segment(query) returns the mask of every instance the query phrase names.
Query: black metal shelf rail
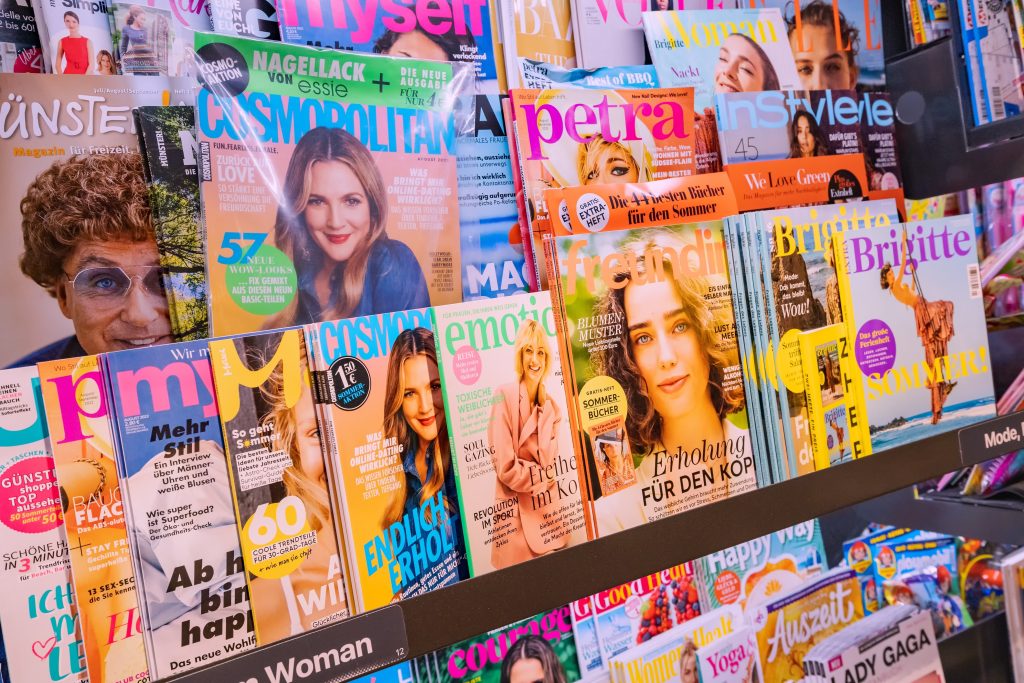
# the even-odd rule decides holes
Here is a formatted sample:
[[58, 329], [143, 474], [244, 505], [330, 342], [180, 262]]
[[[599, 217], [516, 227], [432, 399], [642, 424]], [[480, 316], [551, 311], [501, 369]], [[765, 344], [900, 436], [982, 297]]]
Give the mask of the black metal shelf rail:
[[277, 672], [280, 665], [307, 675], [293, 678], [304, 683], [331, 683], [437, 650], [607, 588], [781, 529], [909, 486], [917, 482], [1024, 447], [1024, 429], [1016, 429], [1017, 439], [992, 437], [1020, 427], [1023, 413], [999, 418], [875, 454], [871, 456], [714, 503], [485, 575], [277, 643], [174, 679], [181, 683], [217, 680], [227, 683], [270, 683], [288, 678], [268, 675], [265, 666]]
[[973, 627], [939, 642], [938, 647], [947, 683], [1009, 683], [1015, 680], [1009, 650], [1009, 634], [1007, 621], [1004, 613], [998, 613], [976, 623]]
[[862, 503], [857, 506], [864, 518], [883, 523], [920, 529], [969, 538], [979, 538], [998, 543], [1024, 545], [1024, 501], [994, 504], [980, 500], [924, 496], [917, 499], [912, 488], [906, 488]]

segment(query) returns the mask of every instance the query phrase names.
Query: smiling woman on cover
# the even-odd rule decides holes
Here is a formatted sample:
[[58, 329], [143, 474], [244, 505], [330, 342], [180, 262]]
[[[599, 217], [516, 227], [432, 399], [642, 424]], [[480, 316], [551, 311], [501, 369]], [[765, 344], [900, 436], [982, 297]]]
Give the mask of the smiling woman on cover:
[[313, 128], [302, 136], [295, 148], [287, 170], [274, 230], [275, 245], [295, 263], [299, 293], [287, 308], [267, 323], [269, 328], [411, 309], [430, 305], [429, 296], [423, 272], [413, 252], [404, 243], [387, 237], [388, 198], [384, 181], [369, 151], [352, 135], [339, 128]]
[[[716, 330], [730, 328], [727, 308], [708, 306], [709, 285], [702, 277], [675, 274], [673, 261], [665, 253], [678, 254], [687, 244], [671, 233], [661, 233], [642, 242], [626, 243], [616, 251], [635, 254], [637, 281], [627, 269], [612, 275], [619, 288], [609, 289], [595, 307], [595, 314], [623, 320], [619, 343], [597, 350], [591, 358], [596, 373], [612, 377], [623, 388], [627, 404], [626, 427], [631, 451], [642, 459], [636, 470], [637, 482], [631, 489], [600, 498], [596, 504], [601, 533], [628, 528], [677, 511], [722, 498], [754, 479], [748, 470], [735, 483], [720, 476], [719, 467], [750, 456], [749, 434], [727, 418], [745, 407], [742, 385], [726, 386], [726, 371], [738, 363], [727, 355], [728, 346]], [[680, 476], [697, 475], [712, 467], [714, 483], [702, 480], [687, 493], [680, 491]], [[674, 495], [663, 495], [657, 486], [645, 505], [641, 492], [658, 478], [675, 483]], [[644, 258], [647, 250], [661, 249], [661, 277], [647, 272], [655, 252]], [[701, 456], [695, 464], [688, 464], [688, 453]]]
[[[453, 544], [460, 554], [459, 572], [442, 577], [436, 587], [457, 581], [463, 571], [465, 558], [460, 537], [458, 497], [451, 465], [451, 455], [445, 411], [433, 332], [424, 328], [414, 328], [402, 331], [395, 340], [389, 355], [384, 404], [383, 430], [385, 439], [401, 445], [402, 471], [395, 478], [398, 484], [385, 511], [381, 524], [382, 531], [406, 517], [418, 515], [420, 508], [426, 504], [425, 516], [434, 524], [431, 501], [439, 496], [447, 514], [443, 529], [447, 544]], [[444, 557], [435, 567], [428, 566], [415, 576], [402, 576], [403, 585], [408, 586], [440, 568], [446, 562]], [[427, 589], [422, 587], [413, 592], [403, 593], [405, 597], [423, 592]]]
[[[505, 536], [502, 543], [492, 545], [491, 562], [497, 570], [564, 547], [568, 542], [568, 531], [559, 518], [545, 519], [545, 512], [557, 511], [558, 505], [536, 505], [536, 500], [544, 501], [556, 484], [556, 480], [544, 474], [559, 458], [558, 439], [561, 411], [543, 383], [551, 371], [552, 360], [550, 346], [543, 327], [536, 321], [528, 319], [520, 326], [514, 346], [516, 382], [498, 387], [494, 396], [488, 435], [496, 474], [495, 509], [505, 509], [499, 504], [508, 500], [516, 500], [517, 513], [509, 522], [512, 528]], [[496, 527], [495, 536], [503, 529]], [[557, 494], [551, 500], [558, 502]]]

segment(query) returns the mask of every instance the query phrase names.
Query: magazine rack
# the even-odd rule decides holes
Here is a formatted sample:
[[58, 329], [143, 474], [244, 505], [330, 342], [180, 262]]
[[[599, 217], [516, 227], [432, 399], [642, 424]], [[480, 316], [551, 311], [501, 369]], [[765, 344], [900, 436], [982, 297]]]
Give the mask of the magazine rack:
[[1024, 115], [978, 126], [974, 124], [963, 49], [957, 13], [951, 5], [953, 36], [907, 51], [903, 13], [899, 10], [883, 13], [886, 60], [886, 87], [891, 92], [897, 115], [897, 136], [905, 193], [908, 198], [919, 199], [959, 191], [1024, 175]]
[[[310, 661], [304, 683], [325, 683], [344, 680], [402, 660], [420, 656], [599, 591], [803, 521], [908, 487], [917, 482], [1024, 447], [1024, 433], [1017, 440], [994, 439], [992, 435], [1006, 433], [1006, 427], [1021, 426], [1024, 413], [1016, 413], [874, 454], [870, 457], [796, 478], [567, 549], [426, 594], [248, 653], [171, 680], [188, 683], [212, 680], [245, 683], [271, 681], [266, 671]], [[331, 652], [365, 637], [375, 644], [372, 656], [335, 664]], [[986, 648], [993, 638], [987, 633], [963, 638], [957, 647], [968, 647], [974, 637], [985, 637]], [[991, 447], [984, 447], [986, 434]]]

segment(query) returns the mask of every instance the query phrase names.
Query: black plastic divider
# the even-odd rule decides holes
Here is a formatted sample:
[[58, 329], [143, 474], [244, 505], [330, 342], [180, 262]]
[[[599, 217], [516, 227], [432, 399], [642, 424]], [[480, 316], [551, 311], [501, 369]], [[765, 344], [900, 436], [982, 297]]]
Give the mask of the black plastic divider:
[[973, 538], [980, 538], [994, 542], [1018, 545], [1024, 545], [1024, 500], [991, 502], [968, 499], [929, 497], [915, 498], [911, 487], [857, 505], [857, 509], [865, 519], [878, 522]]
[[1009, 650], [1009, 637], [1007, 621], [1003, 612], [981, 620], [973, 627], [939, 642], [938, 647], [947, 683], [1009, 683], [1015, 680]]
[[[363, 632], [374, 640], [374, 657], [324, 668], [297, 679], [305, 683], [332, 683], [363, 674], [395, 662], [425, 654], [613, 586], [821, 515], [869, 500], [963, 466], [959, 432], [952, 431], [711, 504], [488, 574], [257, 650], [172, 680], [185, 683], [215, 680], [225, 683], [272, 683], [262, 667], [311, 659], [315, 656], [357, 641]], [[1004, 417], [968, 429], [999, 428]], [[396, 651], [405, 647], [405, 656], [395, 656]], [[993, 457], [1002, 453], [990, 451], [985, 457]], [[1003, 453], [1015, 450], [1010, 444]]]

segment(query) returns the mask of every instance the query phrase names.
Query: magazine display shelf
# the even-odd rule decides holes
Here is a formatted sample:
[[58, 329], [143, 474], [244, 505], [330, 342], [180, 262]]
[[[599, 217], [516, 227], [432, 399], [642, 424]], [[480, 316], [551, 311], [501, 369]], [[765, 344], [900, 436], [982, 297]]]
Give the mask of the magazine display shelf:
[[884, 523], [915, 528], [1015, 545], [1024, 545], [1024, 498], [1012, 500], [1002, 499], [994, 500], [926, 495], [915, 497], [912, 486], [857, 505], [858, 511], [864, 518]]
[[957, 12], [951, 9], [952, 36], [909, 50], [907, 44], [904, 12], [894, 2], [890, 10], [883, 12], [884, 43], [886, 55], [886, 85], [896, 106], [897, 120], [897, 138], [906, 197], [920, 199], [1024, 176], [1024, 115], [978, 126], [973, 121], [964, 54]]
[[[874, 455], [737, 496], [488, 574], [271, 645], [171, 680], [186, 683], [215, 680], [233, 683], [270, 683], [264, 667], [276, 669], [279, 662], [307, 660], [365, 636], [377, 644], [373, 657], [356, 660], [360, 667], [345, 668], [346, 663], [311, 671], [302, 683], [326, 683], [368, 673], [374, 669], [425, 654], [615, 585], [774, 531], [781, 528], [905, 488], [917, 482], [1024, 447], [1024, 434], [1017, 430], [1018, 439], [993, 439], [993, 434], [1006, 434], [1008, 428], [1020, 427], [1024, 413], [1016, 413], [881, 452]], [[991, 447], [983, 447], [987, 434]]]
[[1009, 636], [1007, 620], [1004, 613], [998, 613], [979, 621], [972, 627], [939, 642], [938, 647], [947, 683], [1008, 683], [1014, 680], [1011, 660], [1009, 656]]

